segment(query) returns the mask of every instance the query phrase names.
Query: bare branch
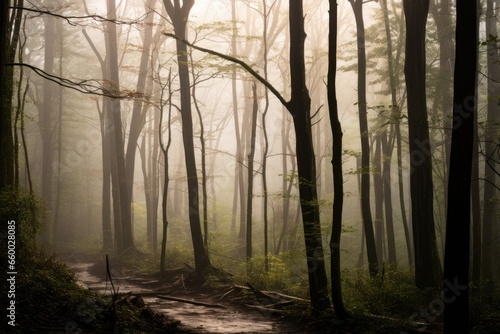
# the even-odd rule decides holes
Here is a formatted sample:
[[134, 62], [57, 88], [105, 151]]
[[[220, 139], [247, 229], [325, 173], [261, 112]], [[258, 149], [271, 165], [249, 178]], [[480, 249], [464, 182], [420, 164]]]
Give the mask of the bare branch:
[[142, 14], [139, 18], [131, 21], [127, 21], [116, 19], [111, 19], [104, 17], [100, 15], [94, 14], [82, 16], [72, 15], [65, 15], [57, 13], [52, 11], [35, 8], [20, 7], [14, 6], [9, 6], [10, 9], [14, 9], [21, 10], [34, 13], [41, 15], [48, 15], [66, 20], [69, 25], [76, 26], [84, 26], [84, 24], [74, 21], [81, 20], [93, 20], [99, 22], [108, 22], [116, 24], [125, 25], [130, 25], [139, 24], [149, 13]]
[[46, 72], [41, 69], [31, 65], [23, 63], [6, 63], [5, 66], [21, 66], [29, 68], [41, 77], [57, 84], [63, 87], [75, 90], [83, 94], [103, 96], [113, 98], [128, 99], [145, 97], [143, 93], [127, 90], [115, 91], [105, 88], [104, 85], [103, 80], [91, 79], [76, 81], [54, 75]]
[[266, 79], [261, 76], [247, 64], [243, 61], [234, 57], [217, 52], [213, 50], [208, 49], [192, 44], [184, 39], [180, 38], [174, 34], [164, 32], [163, 34], [166, 36], [171, 37], [197, 50], [213, 55], [217, 56], [231, 62], [239, 65], [242, 67], [255, 78], [271, 91], [288, 110], [289, 103], [276, 89], [273, 85], [269, 83]]

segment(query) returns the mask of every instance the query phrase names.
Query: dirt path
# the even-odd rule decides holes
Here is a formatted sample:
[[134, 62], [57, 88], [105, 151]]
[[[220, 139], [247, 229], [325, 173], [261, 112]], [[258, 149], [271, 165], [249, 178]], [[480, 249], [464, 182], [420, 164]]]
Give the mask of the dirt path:
[[[210, 293], [195, 291], [189, 291], [180, 289], [167, 291], [156, 285], [154, 281], [148, 281], [142, 278], [132, 276], [122, 273], [112, 272], [114, 286], [121, 294], [130, 292], [134, 295], [141, 295], [145, 303], [152, 309], [167, 315], [182, 322], [180, 327], [196, 333], [319, 333], [327, 331], [312, 330], [292, 319], [286, 321], [275, 315], [269, 314], [240, 305], [218, 299]], [[105, 271], [101, 277], [92, 269], [93, 263], [68, 263], [80, 282], [90, 289], [103, 294], [111, 294], [111, 284], [105, 280]], [[210, 307], [194, 305], [188, 303], [161, 299], [155, 295], [167, 294], [171, 296], [209, 304], [217, 304], [222, 307]]]

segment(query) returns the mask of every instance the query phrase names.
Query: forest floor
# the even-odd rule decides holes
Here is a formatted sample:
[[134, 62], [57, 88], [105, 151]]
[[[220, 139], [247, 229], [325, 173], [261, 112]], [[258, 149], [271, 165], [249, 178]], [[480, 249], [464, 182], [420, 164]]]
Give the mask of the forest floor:
[[142, 308], [143, 312], [164, 315], [169, 319], [181, 322], [176, 327], [176, 331], [167, 333], [333, 333], [345, 334], [366, 333], [394, 333], [398, 334], [423, 333], [442, 333], [442, 324], [438, 322], [431, 325], [419, 326], [406, 320], [363, 313], [354, 315], [354, 319], [343, 322], [335, 318], [334, 313], [315, 318], [310, 316], [309, 304], [306, 300], [269, 291], [261, 291], [253, 288], [251, 284], [244, 286], [237, 285], [229, 279], [204, 280], [203, 284], [192, 279], [193, 269], [187, 265], [181, 268], [167, 270], [165, 279], [159, 280], [159, 273], [147, 274], [138, 268], [110, 259], [108, 276], [105, 257], [98, 255], [93, 256], [83, 255], [63, 256], [62, 259], [75, 274], [78, 281], [90, 290], [109, 297], [115, 295], [116, 299]]
[[[125, 296], [133, 303], [138, 304], [157, 313], [165, 314], [170, 318], [180, 321], [179, 329], [191, 333], [343, 333], [334, 327], [326, 326], [323, 321], [292, 316], [291, 313], [277, 308], [265, 308], [267, 301], [257, 298], [248, 287], [213, 282], [200, 286], [191, 282], [189, 277], [191, 269], [187, 267], [167, 271], [167, 278], [161, 281], [157, 275], [144, 274], [112, 263], [109, 268], [115, 292], [120, 296]], [[113, 288], [108, 277], [104, 258], [84, 256], [71, 256], [63, 259], [75, 274], [78, 280], [89, 289], [104, 295], [112, 295]], [[299, 301], [300, 307], [307, 309], [307, 303]], [[281, 304], [293, 304], [286, 301]]]

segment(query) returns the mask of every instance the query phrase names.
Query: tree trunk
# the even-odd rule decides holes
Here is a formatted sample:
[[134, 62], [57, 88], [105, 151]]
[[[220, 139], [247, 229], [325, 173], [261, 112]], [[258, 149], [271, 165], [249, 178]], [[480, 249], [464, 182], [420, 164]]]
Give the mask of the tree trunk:
[[425, 69], [426, 65], [425, 46], [426, 23], [429, 4], [429, 0], [416, 1], [404, 0], [404, 9], [406, 21], [406, 47], [405, 74], [407, 90], [410, 157], [410, 185], [412, 212], [412, 221], [415, 256], [415, 264], [416, 286], [421, 287], [436, 287], [441, 283], [442, 272], [437, 247], [434, 222], [433, 201], [432, 157], [427, 116], [425, 81]]
[[0, 172], [0, 191], [14, 186], [14, 154], [12, 120], [12, 107], [13, 79], [13, 69], [11, 65], [7, 67], [3, 64], [10, 62], [14, 59], [15, 49], [4, 47], [8, 44], [11, 44], [10, 35], [5, 32], [12, 32], [12, 22], [9, 22], [9, 1], [2, 1], [0, 9], [0, 26], [2, 33], [0, 33], [0, 41], [2, 48], [0, 52], [0, 86], [2, 97], [0, 116], [0, 129], [1, 133], [0, 140]]
[[[483, 293], [491, 297], [494, 291], [495, 287], [493, 276], [493, 259], [496, 255], [493, 249], [493, 240], [495, 225], [499, 223], [496, 213], [498, 191], [495, 186], [497, 177], [495, 169], [495, 156], [498, 149], [498, 145], [497, 141], [499, 132], [499, 128], [498, 124], [499, 120], [498, 96], [500, 95], [500, 70], [498, 61], [500, 59], [496, 42], [490, 41], [487, 50], [488, 78], [488, 97], [487, 116], [484, 134], [484, 153], [485, 157], [484, 178], [485, 179], [483, 197], [484, 204], [483, 213], [482, 267], [481, 278], [484, 286]], [[497, 23], [496, 14], [498, 10], [498, 1], [492, 0], [487, 1], [486, 20], [486, 32], [487, 36], [497, 36]]]
[[[139, 136], [144, 126], [147, 108], [143, 108], [143, 97], [139, 97], [133, 100], [132, 118], [130, 122], [130, 127], [126, 151], [126, 165], [127, 191], [130, 197], [130, 202], [132, 199], [135, 164], [135, 157]], [[150, 68], [150, 52], [152, 43], [153, 31], [154, 11], [151, 11], [155, 4], [156, 0], [148, 0], [145, 4], [146, 17], [144, 24], [144, 33], [142, 49], [136, 88], [136, 92], [139, 94], [145, 94], [146, 84], [148, 72]]]
[[[39, 122], [42, 145], [42, 196], [45, 206], [45, 218], [44, 241], [51, 245], [53, 240], [52, 205], [53, 147], [52, 137], [53, 125], [52, 118], [53, 100], [53, 87], [52, 83], [48, 82], [43, 85], [43, 103], [41, 109], [39, 109]], [[44, 16], [44, 38], [45, 42], [44, 61], [44, 72], [52, 74], [54, 65], [55, 31], [55, 23], [53, 17]]]
[[363, 0], [350, 0], [356, 20], [357, 36], [358, 62], [358, 105], [361, 145], [361, 207], [363, 224], [365, 229], [368, 262], [370, 275], [375, 276], [378, 274], [377, 255], [370, 204], [370, 165], [368, 127], [367, 114], [366, 91], [366, 65], [365, 42], [364, 24], [363, 15]]
[[343, 202], [344, 196], [342, 166], [342, 139], [343, 135], [338, 110], [336, 95], [336, 85], [335, 81], [336, 77], [337, 63], [337, 5], [336, 0], [330, 0], [329, 27], [329, 57], [327, 90], [331, 131], [333, 136], [332, 158], [333, 172], [333, 182], [334, 196], [332, 222], [332, 231], [330, 243], [331, 259], [332, 301], [335, 312], [339, 319], [344, 319], [350, 317], [344, 305], [342, 291], [340, 257], [341, 251], [340, 246], [342, 223]]
[[388, 144], [387, 131], [383, 131], [381, 135], [382, 157], [383, 160], [382, 165], [382, 176], [383, 184], [384, 202], [387, 242], [388, 264], [395, 269], [397, 265], [396, 248], [393, 219], [392, 200], [391, 166], [391, 145], [393, 148], [393, 144]]
[[[191, 105], [191, 90], [189, 74], [187, 45], [179, 40], [176, 41], [177, 50], [177, 59], [179, 72], [182, 128], [182, 132], [188, 187], [188, 191], [189, 219], [195, 259], [195, 266], [198, 273], [202, 273], [206, 269], [212, 266], [203, 242], [203, 238], [200, 219], [199, 196], [199, 189], [194, 147], [194, 138]], [[185, 0], [181, 8], [178, 1], [174, 1], [175, 5], [172, 4], [170, 0], [164, 0], [165, 6], [174, 26], [175, 34], [182, 39], [186, 39], [186, 25], [190, 10], [194, 4], [194, 0]]]
[[[162, 130], [162, 124], [164, 113], [164, 105], [162, 104], [160, 108], [160, 118], [158, 126], [158, 136], [160, 148], [163, 154], [164, 162], [164, 178], [162, 198], [162, 237], [160, 261], [160, 275], [163, 280], [165, 276], [166, 248], [167, 242], [168, 214], [167, 207], [169, 180], [169, 160], [168, 156], [172, 138], [171, 133], [171, 119], [172, 101], [171, 76], [169, 72], [168, 82], [167, 84], [169, 95], [168, 99], [169, 103], [167, 123], [168, 134], [166, 146], [163, 141]], [[161, 102], [164, 100], [164, 96], [163, 86], [160, 98]]]
[[[118, 251], [135, 248], [133, 239], [131, 209], [131, 194], [128, 193], [128, 186], [127, 182], [123, 139], [120, 100], [112, 98], [109, 102], [113, 130], [114, 142], [111, 151], [111, 155], [112, 159], [116, 159], [116, 168], [118, 185], [119, 206], [121, 218], [121, 249]], [[115, 93], [119, 92], [119, 75], [117, 45], [117, 36], [116, 25], [113, 23], [107, 23], [108, 44], [106, 42], [109, 71], [109, 75], [111, 92]], [[108, 18], [112, 20], [116, 18], [116, 7], [115, 0], [107, 0]]]
[[304, 42], [306, 35], [304, 29], [304, 20], [302, 0], [289, 0], [290, 45], [291, 98], [287, 107], [293, 118], [296, 138], [296, 148], [299, 182], [299, 189], [304, 231], [309, 279], [309, 286], [311, 302], [313, 313], [319, 313], [330, 307], [328, 296], [328, 286], [325, 268], [321, 232], [319, 209], [316, 186], [316, 171], [314, 150], [311, 130], [310, 107], [310, 100], [305, 80]]
[[473, 156], [474, 130], [474, 124], [476, 109], [476, 80], [478, 35], [477, 16], [477, 6], [480, 1], [457, 0], [456, 52], [455, 75], [454, 79], [453, 120], [448, 189], [448, 203], [444, 265], [443, 299], [450, 296], [450, 284], [454, 286], [460, 293], [454, 293], [453, 302], [444, 303], [444, 333], [449, 334], [463, 332], [470, 328], [469, 319], [469, 268], [470, 246], [470, 231], [471, 175]]
[[252, 233], [253, 223], [252, 219], [253, 209], [253, 184], [255, 147], [256, 135], [257, 118], [258, 108], [256, 86], [254, 82], [252, 86], [253, 96], [253, 100], [252, 117], [251, 126], [250, 149], [248, 155], [248, 164], [247, 199], [246, 233], [246, 251], [247, 273], [249, 273], [251, 269], [250, 265], [250, 261], [252, 257]]
[[373, 169], [375, 209], [375, 222], [374, 220], [376, 249], [378, 261], [378, 266], [382, 266], [384, 262], [384, 241], [385, 237], [384, 224], [384, 218], [383, 214], [384, 208], [384, 200], [383, 185], [381, 163], [382, 156], [381, 147], [381, 133], [376, 133], [373, 140], [375, 148], [373, 159]]
[[[269, 93], [267, 89], [265, 91], [265, 106], [262, 115], [262, 126], [264, 145], [262, 159], [262, 176], [263, 198], [262, 200], [263, 206], [264, 234], [264, 245], [265, 267], [266, 272], [269, 271], [268, 246], [269, 241], [268, 240], [268, 198], [267, 175], [267, 157], [269, 149], [269, 143], [266, 124], [266, 118], [269, 107]], [[264, 78], [268, 80], [268, 42], [267, 38], [268, 30], [268, 13], [266, 0], [263, 0], [263, 18], [264, 22], [263, 37], [263, 46]]]

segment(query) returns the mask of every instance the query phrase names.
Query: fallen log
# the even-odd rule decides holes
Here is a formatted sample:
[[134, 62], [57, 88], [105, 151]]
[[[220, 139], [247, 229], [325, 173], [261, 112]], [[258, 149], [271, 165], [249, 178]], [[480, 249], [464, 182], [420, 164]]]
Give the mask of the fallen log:
[[214, 308], [221, 308], [226, 309], [226, 307], [222, 305], [218, 304], [213, 304], [202, 302], [185, 299], [176, 297], [161, 295], [157, 295], [156, 297], [161, 299], [173, 301], [192, 304], [194, 305], [207, 307]]

